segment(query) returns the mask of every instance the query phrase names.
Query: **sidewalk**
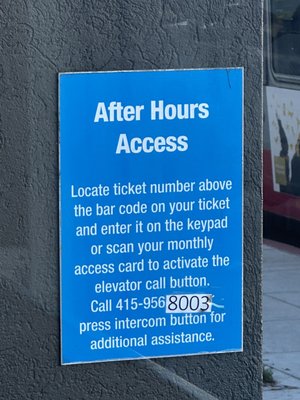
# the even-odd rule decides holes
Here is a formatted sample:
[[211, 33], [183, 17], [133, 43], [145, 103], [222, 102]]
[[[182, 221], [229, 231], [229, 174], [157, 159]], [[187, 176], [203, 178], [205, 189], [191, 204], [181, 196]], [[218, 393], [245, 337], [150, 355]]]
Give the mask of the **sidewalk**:
[[264, 329], [263, 356], [264, 365], [272, 370], [275, 383], [264, 387], [263, 400], [300, 400], [300, 249], [295, 248], [269, 241], [265, 241], [264, 245], [263, 282], [264, 289], [263, 302], [263, 325]]

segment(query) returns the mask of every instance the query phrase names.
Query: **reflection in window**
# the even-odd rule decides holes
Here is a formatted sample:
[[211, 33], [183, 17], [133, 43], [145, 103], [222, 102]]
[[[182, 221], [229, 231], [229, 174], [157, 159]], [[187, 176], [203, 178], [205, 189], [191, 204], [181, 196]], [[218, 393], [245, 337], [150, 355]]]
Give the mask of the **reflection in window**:
[[271, 8], [271, 33], [273, 61], [273, 68], [275, 73], [289, 75], [300, 75], [300, 0], [273, 0]]

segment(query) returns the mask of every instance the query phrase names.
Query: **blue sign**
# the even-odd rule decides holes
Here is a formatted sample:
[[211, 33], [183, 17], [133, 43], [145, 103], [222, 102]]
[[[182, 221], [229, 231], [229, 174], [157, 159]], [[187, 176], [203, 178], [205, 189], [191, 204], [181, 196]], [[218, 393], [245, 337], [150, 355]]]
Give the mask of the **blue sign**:
[[242, 230], [243, 98], [243, 69], [231, 69], [85, 73], [64, 73], [59, 76], [60, 160], [61, 350], [63, 364], [175, 356], [237, 351], [242, 351]]

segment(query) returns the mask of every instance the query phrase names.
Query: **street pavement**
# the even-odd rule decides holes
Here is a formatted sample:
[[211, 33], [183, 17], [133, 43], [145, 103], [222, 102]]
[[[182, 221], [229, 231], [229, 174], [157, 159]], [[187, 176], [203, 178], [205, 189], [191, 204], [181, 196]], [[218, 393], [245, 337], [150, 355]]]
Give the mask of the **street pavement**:
[[263, 273], [263, 327], [264, 331], [263, 348], [263, 359], [265, 367], [271, 370], [275, 383], [264, 386], [263, 400], [300, 400], [300, 249], [270, 241], [265, 241], [263, 248], [264, 252]]

